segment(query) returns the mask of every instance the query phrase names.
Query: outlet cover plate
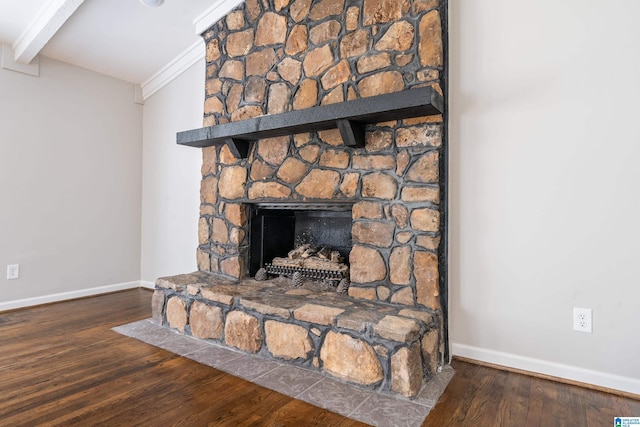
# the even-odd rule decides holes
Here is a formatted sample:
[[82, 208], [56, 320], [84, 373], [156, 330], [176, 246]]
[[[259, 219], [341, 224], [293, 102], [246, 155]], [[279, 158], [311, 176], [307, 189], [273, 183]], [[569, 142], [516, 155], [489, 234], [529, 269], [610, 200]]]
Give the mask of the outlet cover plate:
[[592, 333], [592, 310], [588, 308], [573, 307], [573, 330], [579, 332]]
[[18, 279], [19, 277], [19, 264], [13, 264], [7, 266], [7, 280], [11, 280]]

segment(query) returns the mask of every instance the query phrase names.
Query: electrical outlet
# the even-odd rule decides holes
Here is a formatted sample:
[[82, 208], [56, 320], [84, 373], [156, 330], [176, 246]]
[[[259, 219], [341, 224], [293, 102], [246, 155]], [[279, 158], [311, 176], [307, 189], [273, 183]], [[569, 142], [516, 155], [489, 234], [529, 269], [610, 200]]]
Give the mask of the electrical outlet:
[[573, 330], [581, 332], [592, 333], [592, 310], [587, 308], [582, 308], [574, 307], [573, 312]]
[[8, 265], [7, 268], [7, 280], [19, 279], [19, 264], [14, 264], [12, 265]]

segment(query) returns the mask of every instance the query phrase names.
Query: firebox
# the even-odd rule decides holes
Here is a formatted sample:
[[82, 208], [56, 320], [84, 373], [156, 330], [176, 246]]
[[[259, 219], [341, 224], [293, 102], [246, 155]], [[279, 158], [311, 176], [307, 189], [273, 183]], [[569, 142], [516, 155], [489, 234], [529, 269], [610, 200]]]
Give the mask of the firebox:
[[297, 204], [278, 203], [274, 204], [251, 204], [250, 229], [249, 271], [252, 276], [260, 269], [277, 257], [286, 257], [289, 252], [295, 248], [307, 245], [319, 248], [326, 247], [338, 252], [347, 262], [352, 246], [352, 203], [310, 204]]

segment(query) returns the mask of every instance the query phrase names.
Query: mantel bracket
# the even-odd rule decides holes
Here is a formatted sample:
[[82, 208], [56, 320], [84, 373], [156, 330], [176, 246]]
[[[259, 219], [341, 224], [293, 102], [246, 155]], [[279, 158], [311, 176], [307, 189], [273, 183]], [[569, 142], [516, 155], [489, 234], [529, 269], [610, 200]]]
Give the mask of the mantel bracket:
[[250, 152], [253, 145], [253, 141], [249, 140], [245, 140], [231, 137], [225, 139], [225, 143], [234, 157], [241, 159], [247, 158]]
[[365, 130], [363, 126], [353, 121], [347, 119], [337, 120], [337, 127], [341, 135], [344, 145], [356, 148], [361, 148], [365, 146]]

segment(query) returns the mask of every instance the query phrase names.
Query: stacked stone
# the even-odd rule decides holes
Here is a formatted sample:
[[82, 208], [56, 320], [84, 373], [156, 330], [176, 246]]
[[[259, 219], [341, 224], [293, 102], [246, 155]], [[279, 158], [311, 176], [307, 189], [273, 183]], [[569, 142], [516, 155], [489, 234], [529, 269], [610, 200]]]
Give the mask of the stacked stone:
[[204, 35], [207, 45], [207, 74], [205, 114], [207, 125], [239, 120], [265, 114], [273, 114], [352, 99], [405, 90], [417, 86], [437, 84], [443, 64], [441, 25], [438, 0], [351, 0], [301, 0], [285, 1], [247, 0], [239, 9], [232, 12]]
[[[437, 253], [440, 233], [440, 167], [442, 144], [442, 116], [434, 116], [383, 123], [367, 127], [365, 147], [361, 149], [345, 148], [337, 130], [259, 140], [246, 160], [233, 158], [227, 147], [204, 148], [198, 263], [199, 269], [241, 279], [246, 273], [248, 236], [246, 202], [354, 200], [353, 249], [350, 256], [352, 286], [348, 293], [354, 297], [439, 310], [439, 278]], [[443, 66], [441, 19], [438, 0], [248, 0], [204, 34], [207, 44], [207, 74], [205, 112], [205, 126], [334, 103], [430, 85], [438, 90]]]
[[313, 297], [308, 290], [300, 289], [286, 291], [268, 282], [245, 281], [237, 283], [197, 273], [158, 279], [153, 297], [152, 311], [154, 320], [181, 333], [203, 340], [209, 340], [266, 358], [295, 364], [373, 389], [389, 390], [410, 397], [417, 396], [425, 379], [435, 374], [438, 364], [438, 326], [434, 316], [426, 312], [387, 304], [342, 299], [334, 295]]

